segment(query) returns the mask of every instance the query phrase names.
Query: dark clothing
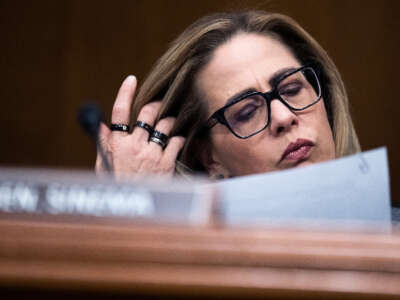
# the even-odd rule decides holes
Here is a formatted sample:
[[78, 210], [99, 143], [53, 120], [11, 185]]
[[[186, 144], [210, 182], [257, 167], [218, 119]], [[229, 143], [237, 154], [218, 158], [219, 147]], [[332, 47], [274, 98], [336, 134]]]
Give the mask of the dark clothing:
[[392, 207], [391, 211], [392, 219], [392, 227], [400, 230], [400, 207]]

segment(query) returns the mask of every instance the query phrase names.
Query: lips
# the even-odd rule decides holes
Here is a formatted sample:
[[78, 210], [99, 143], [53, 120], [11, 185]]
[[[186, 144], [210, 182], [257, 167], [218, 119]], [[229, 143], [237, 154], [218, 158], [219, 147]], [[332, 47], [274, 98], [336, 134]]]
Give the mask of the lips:
[[281, 160], [282, 161], [286, 160], [287, 161], [298, 161], [306, 159], [311, 151], [312, 147], [316, 146], [315, 145], [312, 141], [305, 139], [297, 139], [294, 143], [290, 143], [282, 155]]

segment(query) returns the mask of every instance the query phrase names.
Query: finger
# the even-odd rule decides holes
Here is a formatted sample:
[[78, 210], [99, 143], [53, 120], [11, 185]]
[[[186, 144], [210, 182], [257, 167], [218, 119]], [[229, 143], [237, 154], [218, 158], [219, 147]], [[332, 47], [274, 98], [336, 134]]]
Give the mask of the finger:
[[111, 132], [109, 128], [102, 122], [101, 121], [99, 129], [98, 138], [100, 145], [106, 150], [108, 146], [108, 142]]
[[95, 173], [98, 175], [102, 174], [107, 171], [104, 165], [102, 157], [98, 151], [97, 153], [95, 165]]
[[[160, 132], [168, 136], [171, 131], [175, 121], [175, 118], [173, 117], [167, 117], [160, 120], [155, 127], [155, 130]], [[150, 141], [149, 142], [149, 147], [153, 150], [158, 152], [163, 150], [162, 146], [154, 142]]]
[[[103, 153], [106, 153], [108, 149], [108, 142], [110, 135], [111, 131], [110, 130], [105, 124], [101, 122], [100, 124], [98, 136], [98, 140], [99, 144], [98, 147], [102, 147]], [[99, 174], [105, 172], [106, 170], [103, 159], [99, 150], [98, 148], [97, 151], [97, 155], [96, 159], [95, 168], [96, 174]]]
[[[147, 104], [143, 106], [139, 113], [138, 117], [138, 121], [141, 121], [146, 123], [151, 126], [154, 126], [154, 124], [158, 114], [161, 107], [161, 103], [160, 101], [156, 101]], [[149, 132], [143, 128], [139, 127], [135, 127], [132, 134], [132, 138], [133, 138], [144, 143], [147, 143], [149, 136]]]
[[[137, 81], [135, 76], [131, 75], [125, 79], [120, 88], [117, 95], [112, 111], [111, 122], [114, 124], [129, 124], [130, 120], [130, 112], [134, 94], [136, 89]], [[126, 132], [114, 131], [115, 132], [122, 133], [126, 134]]]
[[183, 147], [186, 139], [184, 137], [178, 136], [174, 136], [169, 139], [169, 142], [163, 153], [162, 164], [166, 165], [167, 166], [172, 166], [173, 170], [175, 167], [175, 162], [177, 158], [178, 154]]
[[95, 170], [96, 174], [100, 174], [103, 170], [104, 171], [102, 168], [102, 161], [101, 156], [98, 151], [97, 154], [95, 164]]

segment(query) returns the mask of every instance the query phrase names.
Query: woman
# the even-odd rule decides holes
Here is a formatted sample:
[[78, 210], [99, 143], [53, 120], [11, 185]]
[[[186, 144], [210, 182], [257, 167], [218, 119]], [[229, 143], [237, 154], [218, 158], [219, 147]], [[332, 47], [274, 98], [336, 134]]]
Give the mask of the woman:
[[[296, 167], [328, 160], [357, 152], [360, 148], [348, 109], [348, 98], [339, 73], [333, 62], [319, 44], [294, 21], [287, 16], [257, 11], [217, 14], [202, 18], [182, 33], [155, 65], [133, 102], [136, 86], [136, 78], [130, 75], [121, 86], [113, 108], [110, 130], [103, 123], [100, 132], [101, 143], [117, 177], [151, 174], [171, 175], [192, 172], [206, 173], [212, 178], [224, 178]], [[99, 173], [104, 171], [102, 159], [98, 154], [95, 170]], [[135, 125], [131, 133], [127, 125], [131, 123]]]

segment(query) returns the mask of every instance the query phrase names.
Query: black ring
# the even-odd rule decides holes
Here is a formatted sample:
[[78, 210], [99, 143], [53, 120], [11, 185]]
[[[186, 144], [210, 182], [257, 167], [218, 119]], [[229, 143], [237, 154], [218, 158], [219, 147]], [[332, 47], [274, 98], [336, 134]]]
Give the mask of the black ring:
[[112, 131], [116, 131], [129, 132], [130, 130], [130, 129], [129, 125], [123, 124], [111, 124], [110, 129]]
[[155, 130], [151, 133], [150, 137], [152, 137], [156, 138], [160, 140], [164, 143], [167, 144], [168, 138], [169, 137], [165, 134], [159, 131]]
[[166, 146], [166, 142], [165, 142], [162, 140], [156, 137], [152, 136], [150, 136], [149, 141], [149, 142], [153, 142], [161, 146], [163, 150]]
[[141, 121], [137, 121], [135, 124], [135, 126], [145, 129], [149, 134], [152, 134], [154, 129], [153, 127], [146, 123]]

